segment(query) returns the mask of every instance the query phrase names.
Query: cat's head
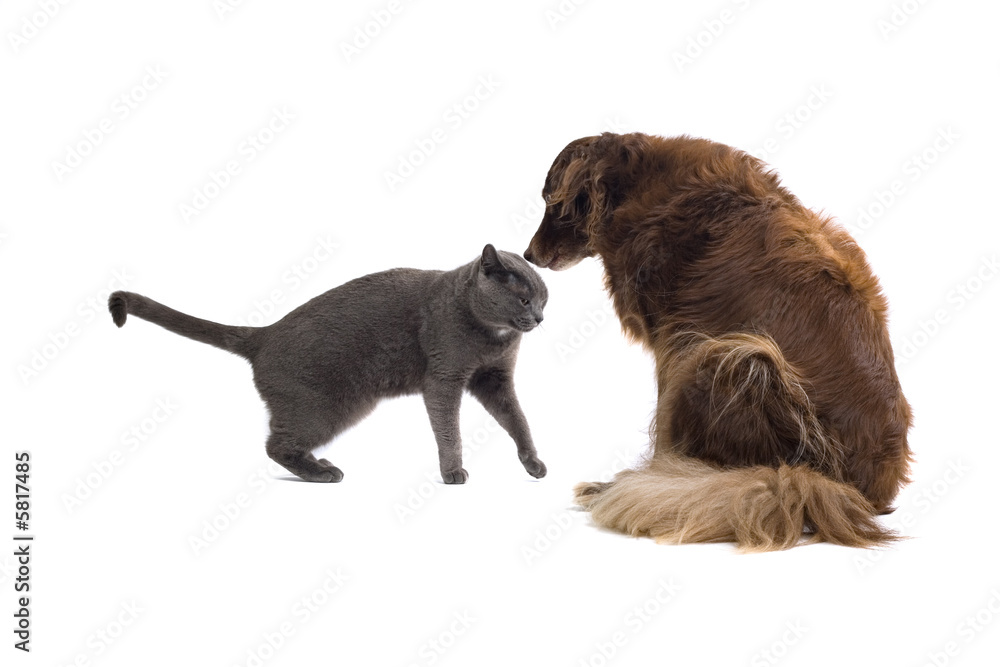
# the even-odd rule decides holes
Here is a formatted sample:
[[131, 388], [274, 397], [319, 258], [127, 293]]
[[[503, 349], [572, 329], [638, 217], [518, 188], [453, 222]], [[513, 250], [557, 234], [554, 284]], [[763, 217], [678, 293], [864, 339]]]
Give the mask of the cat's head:
[[476, 261], [476, 287], [472, 296], [472, 308], [478, 319], [486, 325], [499, 329], [512, 329], [522, 332], [528, 332], [540, 324], [543, 318], [542, 312], [548, 300], [547, 289], [539, 274], [523, 259], [515, 254], [497, 250], [487, 243], [480, 259]]

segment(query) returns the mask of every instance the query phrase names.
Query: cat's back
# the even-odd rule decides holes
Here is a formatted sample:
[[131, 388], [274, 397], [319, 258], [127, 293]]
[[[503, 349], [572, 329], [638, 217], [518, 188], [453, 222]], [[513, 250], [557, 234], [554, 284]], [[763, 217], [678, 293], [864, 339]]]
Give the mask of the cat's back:
[[355, 395], [387, 395], [409, 393], [417, 390], [426, 362], [419, 345], [422, 306], [429, 295], [435, 293], [437, 281], [443, 272], [401, 268], [363, 276], [325, 292], [292, 311], [278, 322], [257, 332], [258, 344], [256, 353], [251, 360], [258, 386], [286, 386], [289, 382], [302, 383], [328, 394], [346, 391]]
[[418, 315], [422, 298], [429, 292], [434, 281], [442, 272], [405, 268], [396, 268], [359, 277], [325, 292], [292, 311], [270, 328], [276, 333], [290, 331], [322, 333], [335, 331], [344, 334], [355, 332], [368, 335], [392, 326], [397, 330]]

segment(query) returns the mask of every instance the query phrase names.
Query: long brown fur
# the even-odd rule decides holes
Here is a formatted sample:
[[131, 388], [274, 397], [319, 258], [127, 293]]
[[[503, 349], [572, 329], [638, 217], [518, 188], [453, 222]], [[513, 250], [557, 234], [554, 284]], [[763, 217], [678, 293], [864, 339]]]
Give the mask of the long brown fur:
[[606, 285], [625, 333], [651, 351], [655, 359], [659, 394], [649, 459], [640, 469], [622, 472], [611, 483], [578, 485], [575, 498], [603, 526], [669, 543], [735, 541], [743, 551], [786, 549], [807, 540], [861, 547], [882, 545], [898, 537], [880, 526], [875, 515], [886, 512], [908, 474], [910, 452], [905, 439], [912, 417], [898, 382], [886, 324], [887, 303], [861, 249], [839, 225], [803, 206], [758, 159], [725, 145], [688, 137], [665, 138], [635, 133], [581, 138], [569, 144], [554, 161], [543, 188], [547, 211], [524, 256], [539, 266], [561, 270], [595, 254], [603, 261]]

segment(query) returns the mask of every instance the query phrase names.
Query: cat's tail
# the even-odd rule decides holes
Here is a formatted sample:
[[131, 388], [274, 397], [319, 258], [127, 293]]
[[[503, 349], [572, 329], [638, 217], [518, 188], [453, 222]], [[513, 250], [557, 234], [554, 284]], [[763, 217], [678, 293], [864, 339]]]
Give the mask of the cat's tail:
[[854, 487], [827, 477], [806, 465], [767, 467], [721, 468], [694, 458], [671, 452], [658, 452], [642, 468], [620, 472], [610, 483], [584, 483], [575, 488], [576, 503], [589, 510], [596, 524], [635, 536], [648, 536], [667, 543], [735, 542], [741, 550], [751, 552], [787, 549], [797, 545], [805, 535], [810, 543], [822, 541], [853, 547], [875, 547], [898, 539], [897, 535], [881, 527], [875, 517], [876, 512], [867, 499]]
[[253, 351], [252, 334], [258, 329], [254, 327], [224, 325], [191, 316], [172, 309], [144, 296], [132, 292], [116, 291], [109, 296], [108, 306], [114, 322], [119, 327], [123, 327], [129, 314], [130, 314], [158, 325], [172, 332], [234, 353], [249, 359]]

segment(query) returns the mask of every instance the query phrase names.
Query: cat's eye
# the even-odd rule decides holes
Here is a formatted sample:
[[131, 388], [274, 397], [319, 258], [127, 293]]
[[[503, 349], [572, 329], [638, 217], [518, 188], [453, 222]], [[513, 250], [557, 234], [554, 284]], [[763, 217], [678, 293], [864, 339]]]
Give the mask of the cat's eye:
[[524, 306], [528, 306], [530, 302], [530, 300], [526, 298], [520, 298], [520, 303]]

